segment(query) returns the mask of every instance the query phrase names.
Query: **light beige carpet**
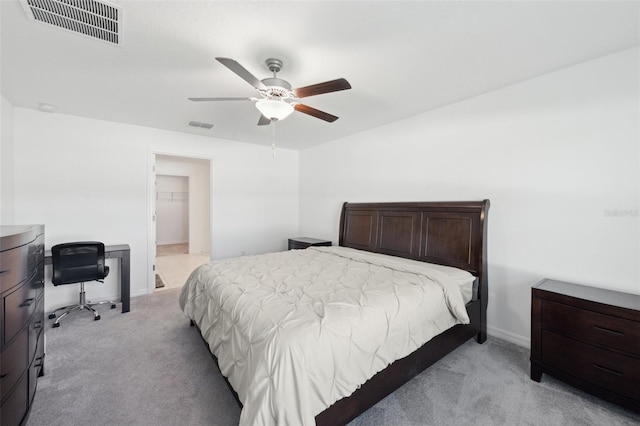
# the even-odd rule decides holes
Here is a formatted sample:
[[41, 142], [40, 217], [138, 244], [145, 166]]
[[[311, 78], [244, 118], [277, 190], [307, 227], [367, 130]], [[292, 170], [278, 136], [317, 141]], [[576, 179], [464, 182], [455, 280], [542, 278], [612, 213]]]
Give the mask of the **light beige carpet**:
[[[123, 314], [117, 309], [99, 307], [102, 319], [94, 322], [91, 315], [80, 312], [64, 319], [59, 328], [51, 329], [51, 321], [47, 320], [46, 341], [45, 376], [39, 379], [35, 400], [27, 426], [108, 425], [158, 426], [189, 425], [237, 425], [240, 410], [195, 327], [191, 327], [178, 306], [179, 289], [168, 289], [149, 295], [131, 299], [131, 312]], [[469, 341], [352, 422], [350, 426], [389, 425], [582, 425], [639, 425], [640, 416], [581, 392], [546, 375], [537, 383], [529, 379], [529, 350], [490, 337], [484, 345]]]

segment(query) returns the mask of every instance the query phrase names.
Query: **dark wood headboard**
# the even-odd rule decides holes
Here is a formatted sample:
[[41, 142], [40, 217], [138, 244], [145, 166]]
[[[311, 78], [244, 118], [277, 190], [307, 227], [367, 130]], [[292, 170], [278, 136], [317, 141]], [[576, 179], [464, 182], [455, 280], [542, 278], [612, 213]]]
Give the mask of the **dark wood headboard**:
[[486, 274], [487, 214], [490, 203], [488, 199], [483, 201], [371, 203], [344, 203], [340, 220], [339, 245], [342, 246], [460, 268], [468, 271], [479, 278], [481, 290], [486, 291]]

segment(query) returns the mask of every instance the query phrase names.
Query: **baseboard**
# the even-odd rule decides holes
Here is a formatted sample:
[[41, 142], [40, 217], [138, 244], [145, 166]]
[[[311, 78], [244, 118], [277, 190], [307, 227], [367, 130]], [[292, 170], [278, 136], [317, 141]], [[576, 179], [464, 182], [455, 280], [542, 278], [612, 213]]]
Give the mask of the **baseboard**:
[[138, 290], [130, 293], [130, 297], [132, 298], [134, 297], [145, 296], [153, 293], [151, 292], [149, 292], [148, 289], [144, 289], [142, 290]]
[[498, 338], [528, 349], [530, 349], [530, 338], [529, 338], [491, 326], [487, 326], [487, 335]]

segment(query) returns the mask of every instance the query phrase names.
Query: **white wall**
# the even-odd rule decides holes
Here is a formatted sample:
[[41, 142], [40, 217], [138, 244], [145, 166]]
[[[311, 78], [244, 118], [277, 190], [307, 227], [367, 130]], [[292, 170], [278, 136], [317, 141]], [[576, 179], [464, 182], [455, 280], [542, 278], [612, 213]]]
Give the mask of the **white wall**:
[[[298, 152], [280, 149], [278, 157], [272, 158], [270, 147], [265, 147], [60, 114], [51, 114], [15, 107], [15, 221], [21, 223], [45, 223], [46, 247], [65, 241], [95, 239], [111, 244], [129, 243], [131, 247], [131, 296], [146, 294], [151, 277], [149, 260], [151, 201], [155, 195], [150, 180], [152, 151], [187, 157], [212, 158], [213, 190], [212, 233], [215, 247], [212, 257], [219, 258], [286, 249], [287, 238], [298, 233]], [[46, 309], [77, 301], [76, 286], [53, 287], [49, 283], [45, 288]], [[114, 268], [104, 285], [89, 285], [87, 292], [91, 298], [113, 297], [118, 294], [118, 268]]]
[[331, 239], [336, 243], [340, 208], [344, 201], [478, 200], [489, 198], [492, 204], [488, 215], [489, 333], [526, 346], [530, 340], [530, 287], [544, 277], [577, 282], [640, 294], [639, 205], [639, 49], [635, 48], [553, 73], [427, 113], [304, 151], [300, 154], [300, 235]]
[[13, 224], [14, 216], [14, 113], [14, 109], [10, 102], [3, 97], [5, 96], [0, 96], [0, 224], [7, 225]]
[[[189, 241], [189, 253], [211, 253], [210, 225], [211, 215], [210, 207], [211, 203], [210, 197], [211, 179], [210, 166], [208, 160], [186, 158], [161, 155], [156, 155], [156, 174], [161, 174], [175, 176], [182, 176], [187, 178], [189, 187], [188, 214], [188, 235], [186, 240]], [[163, 241], [157, 236], [157, 243]], [[157, 225], [161, 225], [160, 218]]]

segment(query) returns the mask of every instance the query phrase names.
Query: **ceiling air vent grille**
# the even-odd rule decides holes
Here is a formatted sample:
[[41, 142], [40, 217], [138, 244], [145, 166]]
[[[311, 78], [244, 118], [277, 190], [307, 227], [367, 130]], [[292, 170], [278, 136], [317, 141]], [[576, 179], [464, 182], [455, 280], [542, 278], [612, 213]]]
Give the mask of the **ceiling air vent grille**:
[[211, 129], [215, 126], [214, 125], [210, 123], [206, 123], [195, 121], [191, 121], [187, 124], [189, 124], [189, 126], [202, 128], [207, 129]]
[[120, 41], [119, 26], [121, 18], [121, 12], [119, 8], [104, 2], [100, 2], [93, 0], [21, 0], [29, 17], [41, 22], [118, 45]]

